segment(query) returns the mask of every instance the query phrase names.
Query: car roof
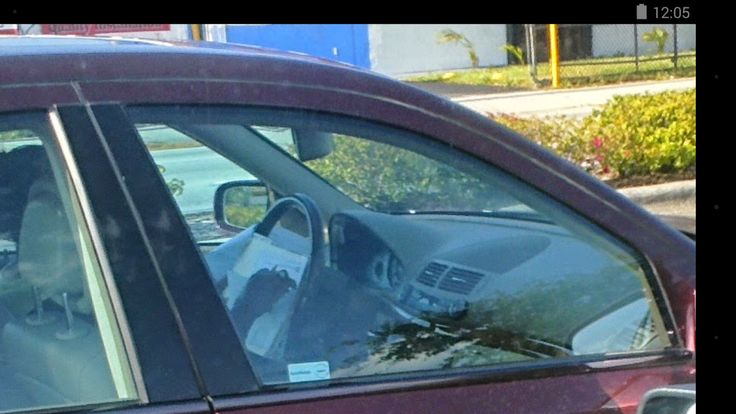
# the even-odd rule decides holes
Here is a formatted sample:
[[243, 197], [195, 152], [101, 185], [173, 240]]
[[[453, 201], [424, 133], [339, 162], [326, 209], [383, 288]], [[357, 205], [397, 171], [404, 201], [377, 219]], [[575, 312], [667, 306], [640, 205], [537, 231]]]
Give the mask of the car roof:
[[351, 78], [351, 84], [393, 84], [394, 89], [399, 83], [388, 77], [348, 64], [295, 52], [289, 52], [244, 45], [192, 41], [178, 42], [112, 37], [40, 36], [0, 36], [0, 80], [6, 85], [66, 83], [72, 81], [132, 80], [137, 79], [212, 79], [241, 81], [279, 78], [281, 82], [293, 79], [302, 82], [305, 78], [316, 84], [330, 84], [333, 79], [347, 76]]
[[112, 37], [95, 37], [59, 35], [26, 35], [22, 36], [0, 36], [0, 56], [65, 55], [98, 54], [168, 54], [172, 53], [181, 54], [231, 54], [257, 56], [268, 56], [272, 57], [299, 60], [329, 65], [356, 68], [352, 65], [313, 56], [298, 52], [272, 49], [250, 45], [196, 41], [168, 41], [134, 38]]

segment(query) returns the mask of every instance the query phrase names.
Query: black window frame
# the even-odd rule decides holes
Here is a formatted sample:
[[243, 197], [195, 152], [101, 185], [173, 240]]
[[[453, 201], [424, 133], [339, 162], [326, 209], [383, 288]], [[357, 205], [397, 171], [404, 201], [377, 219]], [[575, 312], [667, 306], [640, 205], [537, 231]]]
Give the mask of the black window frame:
[[[258, 390], [258, 383], [245, 355], [225, 309], [221, 305], [218, 293], [184, 218], [180, 212], [153, 159], [123, 107], [118, 104], [95, 104], [88, 107], [103, 140], [105, 149], [114, 163], [116, 171], [122, 179], [131, 209], [135, 212], [136, 224], [145, 241], [145, 251], [155, 263], [156, 277], [163, 286], [167, 302], [176, 320], [179, 336], [187, 353], [187, 359], [202, 398], [207, 398], [211, 395], [228, 395], [252, 392]], [[212, 335], [218, 336], [218, 341], [210, 341]]]

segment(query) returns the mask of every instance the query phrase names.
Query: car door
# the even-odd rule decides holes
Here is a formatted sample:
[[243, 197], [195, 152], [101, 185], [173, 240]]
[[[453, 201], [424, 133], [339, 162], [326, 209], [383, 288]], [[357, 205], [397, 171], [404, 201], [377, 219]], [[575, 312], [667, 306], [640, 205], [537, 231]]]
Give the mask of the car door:
[[[688, 252], [692, 245], [686, 239], [614, 194], [566, 169], [570, 167], [503, 130], [492, 128], [465, 113], [393, 105], [377, 97], [354, 97], [349, 106], [341, 105], [349, 93], [294, 85], [286, 95], [282, 86], [264, 87], [253, 99], [243, 99], [251, 85], [233, 83], [223, 95], [207, 94], [204, 110], [198, 88], [210, 90], [211, 85], [171, 81], [164, 92], [153, 91], [145, 98], [131, 97], [120, 89], [107, 90], [105, 83], [81, 86], [99, 101], [120, 101], [124, 104], [94, 104], [89, 107], [121, 176], [145, 234], [182, 323], [201, 387], [218, 412], [374, 412], [379, 411], [410, 412], [444, 411], [455, 412], [633, 412], [642, 393], [659, 385], [693, 381], [691, 326], [684, 323], [692, 312], [691, 256], [672, 257], [672, 251]], [[498, 364], [485, 362], [446, 369], [440, 365], [417, 369], [400, 369], [387, 375], [346, 376], [339, 381], [287, 381], [268, 385], [241, 344], [247, 339], [237, 337], [232, 318], [225, 309], [202, 249], [197, 246], [194, 234], [156, 162], [140, 137], [140, 125], [166, 121], [205, 143], [213, 152], [233, 157], [227, 139], [207, 141], [208, 129], [197, 129], [198, 121], [186, 122], [187, 117], [234, 134], [232, 117], [260, 111], [264, 112], [247, 126], [272, 125], [296, 128], [293, 119], [306, 112], [321, 128], [378, 142], [390, 136], [405, 137], [412, 145], [393, 142], [395, 147], [442, 160], [455, 159], [454, 165], [469, 164], [494, 170], [504, 179], [543, 201], [530, 202], [557, 220], [575, 216], [572, 233], [588, 225], [596, 236], [580, 238], [588, 248], [598, 242], [615, 249], [616, 263], [629, 268], [635, 261], [641, 290], [648, 292], [640, 296], [657, 315], [655, 324], [663, 342], [650, 350], [633, 352], [593, 345], [597, 335], [608, 330], [640, 303], [635, 300], [618, 305], [615, 312], [592, 315], [566, 331], [570, 342], [591, 350], [578, 356], [538, 358], [531, 362], [505, 360]], [[248, 168], [259, 178], [269, 179], [276, 190], [289, 189], [288, 175], [270, 172], [261, 159]], [[331, 217], [347, 203], [337, 194], [321, 209]], [[327, 184], [309, 180], [301, 181], [311, 194], [321, 194], [322, 185], [341, 186], [328, 180]], [[559, 292], [543, 289], [536, 293], [542, 301]], [[298, 163], [276, 163], [272, 163], [298, 172]], [[439, 191], [457, 190], [462, 178]], [[563, 268], [566, 260], [585, 262], [574, 255], [557, 262]], [[640, 234], [648, 226], [654, 241]], [[574, 296], [577, 282], [568, 287]], [[361, 145], [345, 144], [356, 151]], [[281, 110], [262, 108], [269, 104]], [[196, 103], [186, 96], [198, 96]], [[583, 285], [582, 292], [594, 292]], [[322, 361], [299, 361], [309, 364]]]

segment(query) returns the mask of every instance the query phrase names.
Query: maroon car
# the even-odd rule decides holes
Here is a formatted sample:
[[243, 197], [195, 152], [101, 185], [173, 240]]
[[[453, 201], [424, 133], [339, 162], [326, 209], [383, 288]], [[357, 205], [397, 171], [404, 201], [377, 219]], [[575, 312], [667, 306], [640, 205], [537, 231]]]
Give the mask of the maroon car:
[[256, 48], [92, 38], [10, 37], [0, 39], [0, 413], [71, 411], [309, 413], [541, 413], [636, 412], [646, 392], [695, 383], [695, 242], [583, 171], [510, 130], [452, 102], [385, 77], [335, 62]]

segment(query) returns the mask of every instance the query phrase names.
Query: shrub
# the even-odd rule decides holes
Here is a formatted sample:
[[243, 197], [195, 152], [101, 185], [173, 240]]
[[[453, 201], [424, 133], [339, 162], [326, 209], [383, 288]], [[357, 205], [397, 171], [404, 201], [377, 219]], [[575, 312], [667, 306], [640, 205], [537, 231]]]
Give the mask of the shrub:
[[[268, 193], [266, 189], [261, 187], [255, 187], [247, 189], [240, 187], [234, 187], [225, 192], [224, 203], [225, 217], [230, 224], [241, 227], [246, 228], [261, 221], [265, 215], [267, 208], [267, 201]], [[261, 199], [261, 203], [256, 199]]]
[[573, 118], [565, 117], [525, 118], [507, 114], [492, 114], [491, 118], [500, 123], [533, 140], [538, 144], [548, 148], [574, 163], [583, 165], [589, 150], [582, 145], [581, 132], [581, 123]]
[[602, 108], [582, 120], [576, 120], [565, 117], [531, 118], [521, 118], [502, 114], [490, 115], [493, 119], [519, 132], [580, 166], [589, 172], [603, 177], [622, 178], [639, 175], [682, 172], [695, 168], [695, 90], [680, 92], [666, 92], [655, 94], [617, 96]]
[[602, 109], [595, 112], [583, 121], [584, 135], [591, 143], [599, 144], [606, 157], [605, 162], [622, 177], [640, 174], [679, 172], [695, 166], [696, 133], [695, 106], [695, 90], [680, 92], [666, 92], [650, 95], [617, 96]]
[[469, 176], [448, 165], [407, 150], [401, 150], [386, 144], [340, 135], [335, 135], [335, 150], [327, 157], [306, 162], [308, 166], [353, 199], [365, 206], [378, 211], [495, 209], [510, 203], [508, 197], [490, 184]]
[[[576, 119], [567, 117], [523, 118], [507, 115], [494, 115], [495, 120], [521, 133], [601, 178], [622, 178], [637, 175], [679, 172], [692, 168], [695, 164], [695, 91], [667, 92], [654, 95], [633, 95], [615, 98], [602, 108], [584, 119]], [[497, 209], [514, 203], [502, 190], [491, 184], [464, 174], [452, 167], [406, 150], [399, 150], [386, 144], [336, 134], [334, 151], [327, 157], [306, 162], [308, 166], [355, 200], [370, 208], [382, 211], [431, 210]]]

